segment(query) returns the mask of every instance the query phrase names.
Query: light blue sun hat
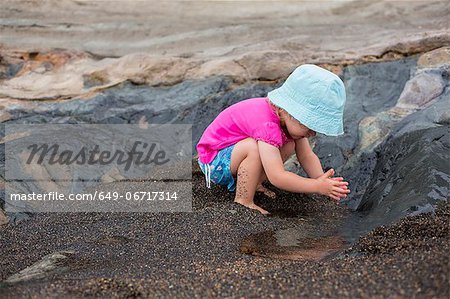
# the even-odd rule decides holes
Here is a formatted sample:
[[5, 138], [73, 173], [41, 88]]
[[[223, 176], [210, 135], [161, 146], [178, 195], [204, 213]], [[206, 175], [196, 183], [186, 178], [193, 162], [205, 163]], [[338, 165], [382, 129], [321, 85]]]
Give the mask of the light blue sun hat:
[[291, 73], [282, 86], [268, 93], [267, 96], [272, 103], [283, 109], [298, 121], [312, 130], [330, 136], [337, 136], [343, 134], [343, 113], [346, 97], [344, 84], [338, 76], [331, 72], [325, 69], [312, 64], [305, 64], [298, 67]]

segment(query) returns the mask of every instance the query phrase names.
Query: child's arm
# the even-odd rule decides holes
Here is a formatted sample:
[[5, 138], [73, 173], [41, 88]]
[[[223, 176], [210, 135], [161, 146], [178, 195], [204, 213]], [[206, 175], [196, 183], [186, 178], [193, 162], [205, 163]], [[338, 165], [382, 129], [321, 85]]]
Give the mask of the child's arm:
[[333, 175], [333, 170], [331, 169], [321, 176], [317, 178], [305, 178], [291, 172], [285, 170], [284, 167], [279, 149], [274, 146], [262, 141], [258, 141], [258, 147], [262, 164], [268, 179], [274, 186], [287, 191], [299, 193], [317, 193], [328, 196], [336, 200], [346, 196], [351, 191], [343, 187], [348, 184], [347, 182], [330, 179], [329, 177]]
[[308, 139], [306, 138], [296, 139], [295, 142], [295, 149], [297, 158], [302, 167], [308, 175], [312, 178], [317, 178], [324, 174], [320, 161], [316, 154], [312, 150]]

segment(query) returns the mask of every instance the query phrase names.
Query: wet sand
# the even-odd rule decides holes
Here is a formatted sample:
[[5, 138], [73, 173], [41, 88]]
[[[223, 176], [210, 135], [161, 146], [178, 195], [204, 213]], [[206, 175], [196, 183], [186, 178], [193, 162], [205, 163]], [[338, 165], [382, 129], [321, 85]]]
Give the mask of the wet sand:
[[[67, 257], [38, 279], [1, 285], [0, 298], [34, 297], [67, 298], [91, 296], [116, 297], [227, 297], [345, 297], [424, 297], [445, 298], [449, 292], [448, 277], [449, 225], [450, 207], [448, 203], [438, 209], [435, 216], [428, 214], [404, 218], [396, 224], [377, 228], [350, 248], [323, 260], [313, 259], [290, 260], [248, 255], [240, 252], [241, 241], [256, 233], [304, 226], [319, 235], [327, 228], [340, 225], [348, 215], [348, 210], [325, 198], [294, 195], [277, 191], [277, 201], [258, 194], [257, 202], [273, 213], [272, 217], [267, 217], [233, 203], [232, 194], [219, 187], [207, 190], [204, 185], [204, 177], [197, 169], [193, 175], [194, 213], [108, 214], [104, 213], [41, 214], [15, 225], [10, 224], [1, 228], [0, 250], [3, 254], [0, 263], [0, 277], [2, 281], [51, 253], [64, 251]], [[317, 242], [309, 245], [318, 246]]]

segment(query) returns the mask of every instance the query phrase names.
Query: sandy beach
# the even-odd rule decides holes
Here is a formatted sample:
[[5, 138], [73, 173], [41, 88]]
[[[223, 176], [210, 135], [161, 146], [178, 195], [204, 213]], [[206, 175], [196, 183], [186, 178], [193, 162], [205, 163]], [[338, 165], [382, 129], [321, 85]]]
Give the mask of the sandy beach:
[[[449, 298], [449, 191], [450, 115], [447, 110], [450, 97], [450, 37], [448, 1], [152, 1], [5, 0], [0, 3], [0, 217], [0, 298], [419, 298]], [[233, 202], [235, 194], [215, 185], [209, 190], [195, 158], [185, 170], [192, 185], [192, 212], [113, 213], [109, 212], [33, 213], [7, 210], [6, 186], [12, 179], [5, 160], [11, 156], [22, 162], [26, 149], [9, 147], [22, 137], [4, 129], [10, 126], [23, 125], [33, 131], [37, 124], [58, 125], [62, 124], [133, 125], [145, 128], [152, 124], [174, 124], [193, 127], [188, 166], [196, 153], [195, 146], [204, 130], [223, 109], [244, 99], [266, 96], [269, 91], [281, 85], [293, 69], [303, 63], [317, 64], [337, 74], [345, 84], [347, 98], [344, 114], [344, 134], [338, 137], [316, 136], [309, 140], [323, 167], [333, 168], [348, 180], [352, 193], [338, 204], [323, 196], [289, 193], [265, 183], [276, 195], [275, 199], [258, 192], [254, 201], [272, 213], [268, 217]], [[100, 183], [89, 190], [151, 190], [155, 181], [149, 179], [130, 179], [116, 166], [94, 178]], [[76, 178], [76, 168], [62, 166], [58, 169], [25, 167], [30, 182], [22, 188], [37, 188], [43, 178], [52, 187], [60, 177]], [[307, 175], [293, 155], [285, 164], [286, 169], [303, 176]], [[93, 140], [77, 136], [65, 136], [60, 143], [78, 140], [77, 149]]]
[[426, 215], [406, 218], [393, 226], [380, 227], [335, 257], [325, 260], [295, 260], [267, 257], [274, 252], [265, 252], [261, 255], [243, 254], [240, 250], [242, 240], [257, 232], [267, 231], [265, 239], [259, 238], [261, 243], [270, 241], [276, 231], [297, 225], [303, 227], [314, 226], [311, 236], [320, 234], [329, 226], [337, 226], [348, 217], [348, 211], [325, 198], [296, 196], [278, 191], [277, 201], [260, 195], [256, 201], [275, 213], [274, 217], [266, 217], [232, 202], [232, 195], [221, 188], [205, 189], [203, 175], [197, 171], [194, 175], [194, 213], [157, 213], [151, 214], [127, 213], [105, 214], [76, 213], [61, 215], [56, 213], [39, 215], [18, 225], [2, 227], [0, 247], [3, 254], [0, 276], [2, 280], [32, 264], [38, 264], [43, 256], [56, 252], [69, 252], [53, 271], [44, 272], [44, 278], [33, 282], [16, 282], [0, 288], [1, 298], [11, 298], [35, 296], [44, 298], [113, 297], [119, 298], [160, 297], [306, 297], [357, 297], [362, 298], [385, 297], [413, 297], [444, 298], [448, 292], [448, 233], [449, 205], [443, 206], [434, 216]]

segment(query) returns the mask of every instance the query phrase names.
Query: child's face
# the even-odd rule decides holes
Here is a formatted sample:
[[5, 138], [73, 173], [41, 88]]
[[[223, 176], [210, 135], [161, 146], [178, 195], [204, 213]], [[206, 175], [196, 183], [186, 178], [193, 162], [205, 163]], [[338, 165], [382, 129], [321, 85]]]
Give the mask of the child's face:
[[306, 138], [311, 137], [316, 135], [316, 132], [310, 129], [302, 124], [297, 120], [290, 115], [285, 111], [282, 111], [285, 122], [286, 127], [289, 133], [293, 139], [298, 139], [306, 137]]

